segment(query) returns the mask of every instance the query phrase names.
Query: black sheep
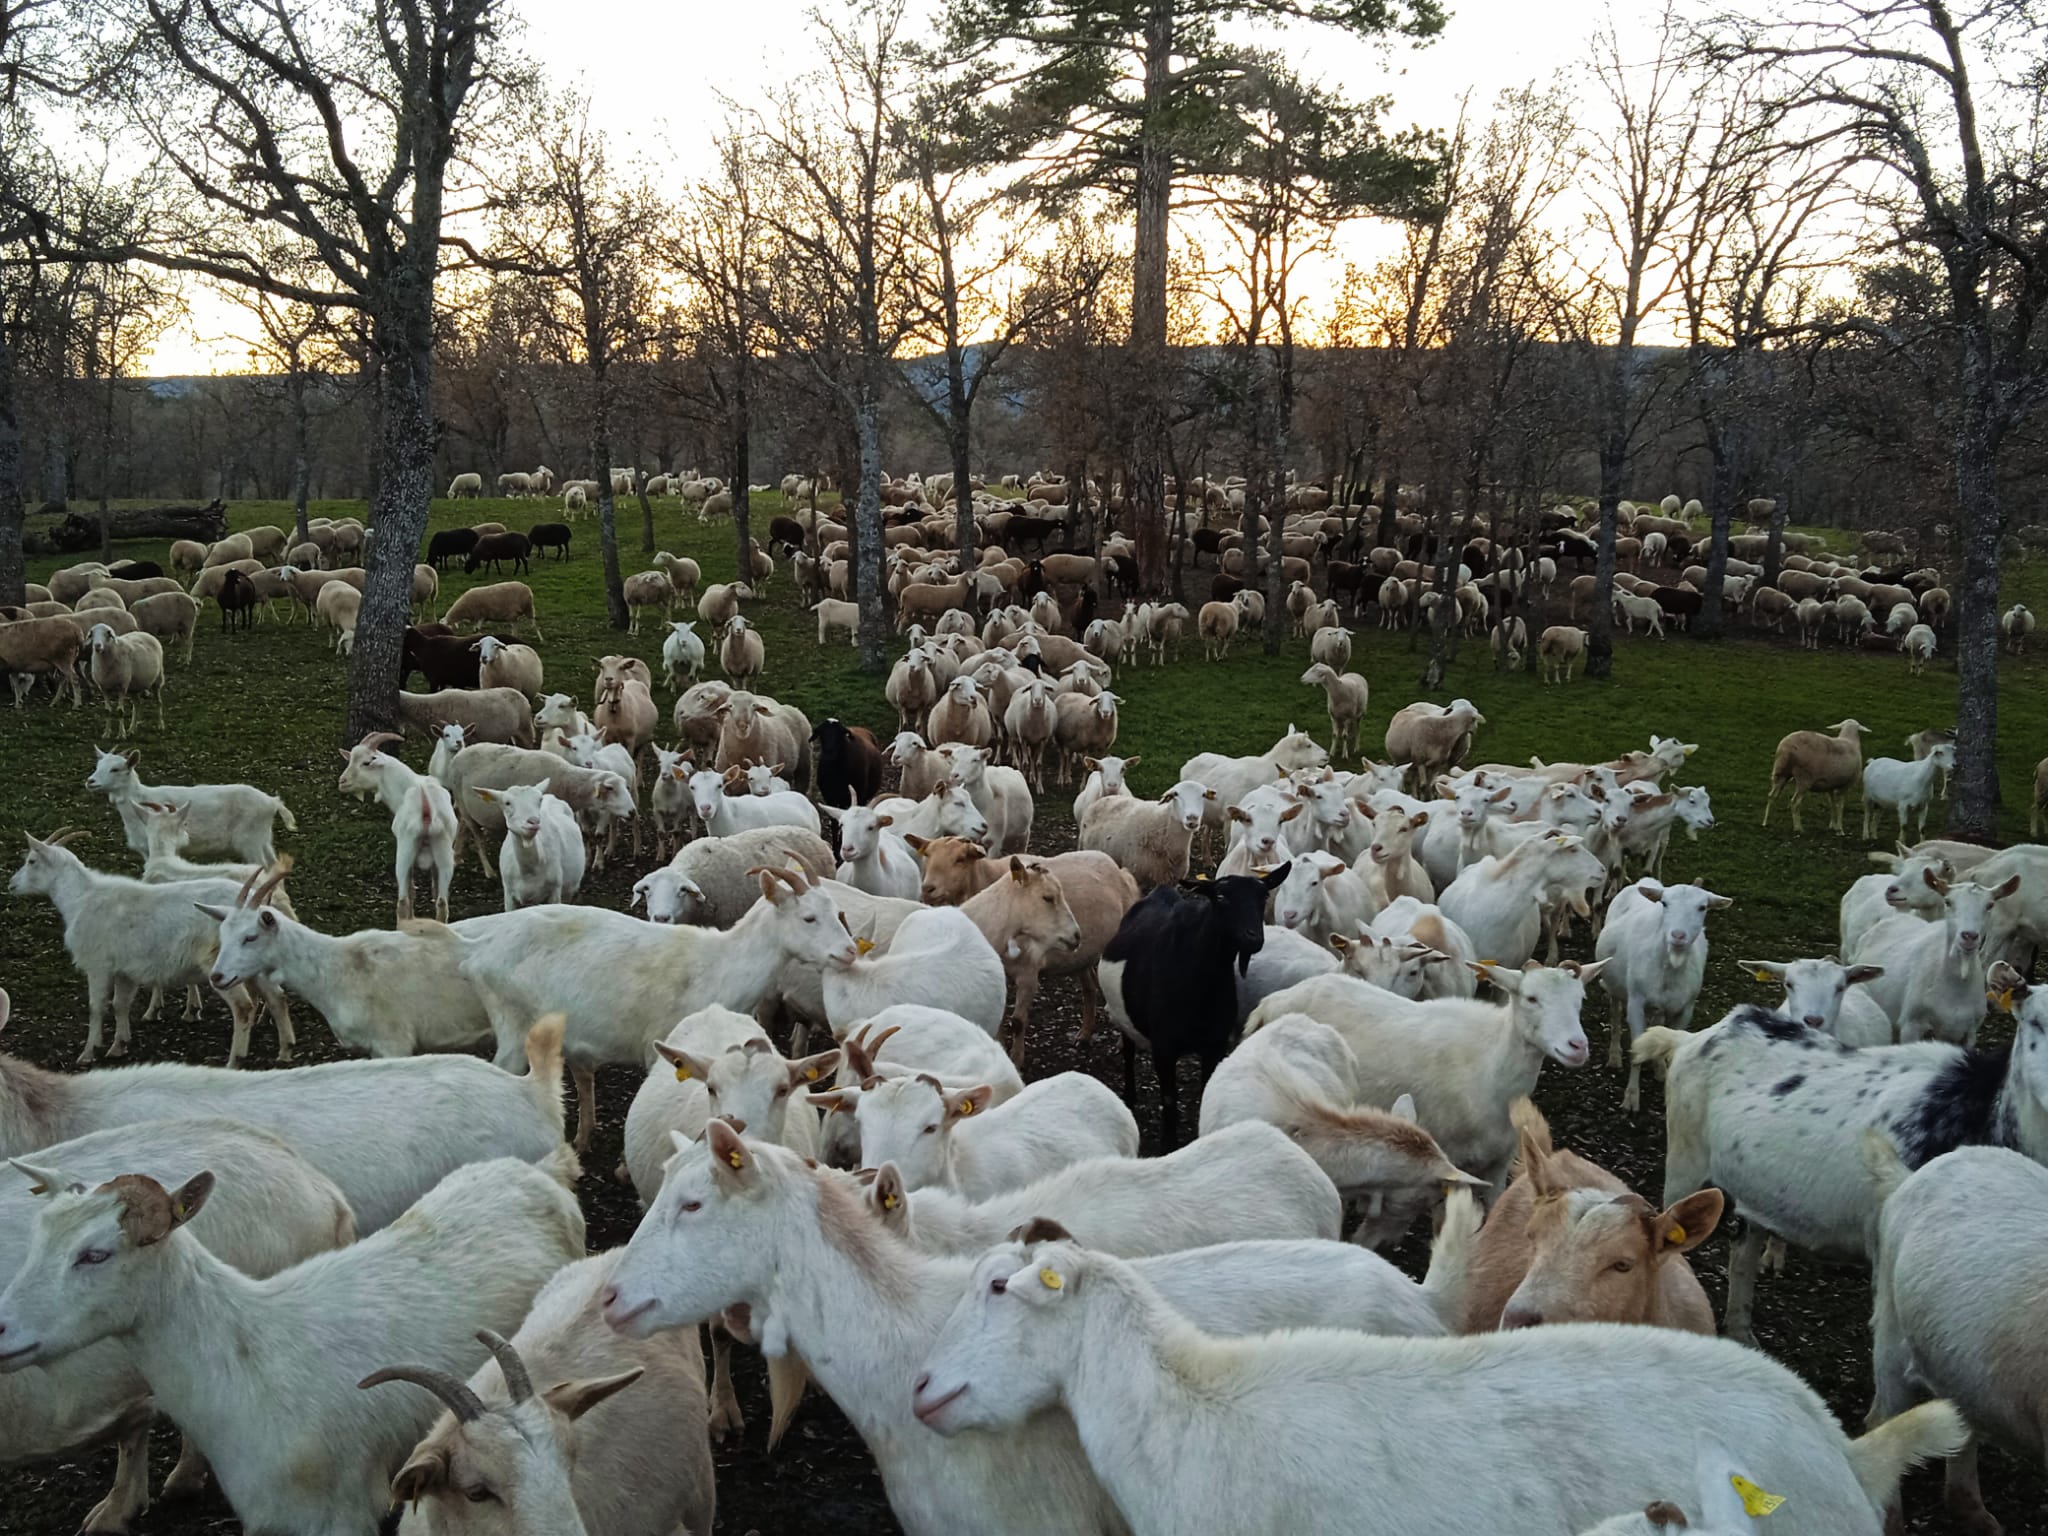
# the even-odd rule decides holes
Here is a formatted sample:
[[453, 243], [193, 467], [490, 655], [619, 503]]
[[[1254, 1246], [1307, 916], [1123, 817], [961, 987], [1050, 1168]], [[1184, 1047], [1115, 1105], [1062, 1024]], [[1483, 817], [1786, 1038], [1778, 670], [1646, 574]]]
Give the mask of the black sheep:
[[259, 599], [255, 588], [249, 577], [242, 572], [230, 569], [223, 578], [218, 597], [222, 613], [222, 629], [231, 629], [237, 626], [249, 628]]
[[515, 573], [527, 572], [531, 545], [527, 535], [510, 531], [485, 535], [479, 538], [464, 561], [463, 570], [471, 574], [488, 564], [494, 573], [501, 573], [501, 562], [510, 562]]
[[542, 523], [534, 525], [529, 529], [527, 537], [534, 551], [542, 551], [551, 548], [558, 550], [558, 559], [567, 559], [572, 533], [568, 525], [560, 523]]
[[440, 530], [430, 537], [427, 552], [428, 560], [438, 570], [445, 569], [448, 560], [465, 558], [475, 546], [479, 537], [471, 527]]
[[811, 738], [817, 747], [817, 778], [821, 803], [840, 809], [871, 802], [880, 794], [885, 756], [872, 733], [864, 727], [848, 727], [836, 718], [828, 718], [812, 730]]
[[1203, 1084], [1233, 1045], [1239, 1027], [1236, 984], [1264, 943], [1264, 915], [1268, 893], [1285, 880], [1290, 864], [1261, 876], [1199, 877], [1178, 887], [1161, 886], [1130, 908], [1104, 952], [1099, 974], [1114, 1018], [1128, 1022], [1124, 1045], [1126, 1099], [1136, 1108], [1135, 1032], [1149, 1044], [1162, 1099], [1162, 1154], [1179, 1144], [1176, 1062], [1190, 1053], [1201, 1058]]

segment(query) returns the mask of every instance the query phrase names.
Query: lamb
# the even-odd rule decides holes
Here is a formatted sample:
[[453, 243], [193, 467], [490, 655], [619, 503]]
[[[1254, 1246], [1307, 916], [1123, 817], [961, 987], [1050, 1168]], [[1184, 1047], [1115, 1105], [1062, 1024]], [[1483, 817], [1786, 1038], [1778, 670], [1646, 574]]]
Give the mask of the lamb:
[[[480, 1518], [517, 1536], [656, 1536], [712, 1530], [715, 1505], [714, 1473], [707, 1436], [701, 1351], [694, 1333], [683, 1330], [648, 1341], [629, 1341], [603, 1327], [600, 1300], [618, 1258], [615, 1250], [569, 1264], [546, 1283], [513, 1340], [489, 1343], [493, 1356], [465, 1385], [441, 1373], [406, 1367], [381, 1369], [371, 1380], [415, 1382], [433, 1392], [449, 1410], [414, 1450], [392, 1485], [393, 1502], [414, 1506], [400, 1521], [401, 1536], [453, 1536], [478, 1529]], [[641, 1390], [614, 1406], [611, 1394], [637, 1382]]]
[[511, 688], [530, 696], [544, 693], [544, 671], [539, 655], [532, 647], [503, 641], [492, 635], [484, 635], [478, 643], [479, 669], [479, 689]]
[[499, 871], [505, 911], [571, 900], [580, 888], [585, 869], [585, 847], [574, 811], [540, 785], [521, 785], [499, 792], [481, 788], [474, 792], [482, 799], [500, 807], [507, 829], [499, 851]]
[[1341, 672], [1319, 659], [1303, 673], [1300, 680], [1304, 685], [1320, 686], [1324, 689], [1332, 732], [1331, 756], [1340, 760], [1345, 756], [1347, 745], [1351, 756], [1361, 756], [1357, 732], [1368, 705], [1369, 687], [1367, 680], [1357, 673]]
[[197, 853], [220, 853], [247, 863], [269, 866], [277, 859], [271, 826], [280, 818], [287, 830], [298, 831], [296, 820], [282, 800], [246, 785], [169, 786], [144, 784], [135, 770], [142, 754], [138, 748], [121, 754], [96, 749], [96, 761], [85, 787], [104, 793], [119, 813], [128, 847], [139, 855], [148, 852], [146, 814], [139, 807], [145, 802], [174, 802], [186, 808], [190, 851]]
[[332, 648], [343, 655], [351, 654], [362, 601], [361, 592], [344, 582], [334, 581], [323, 586], [317, 595], [313, 609], [313, 617], [334, 631]]
[[987, 1084], [952, 1090], [934, 1076], [922, 1073], [880, 1080], [865, 1088], [830, 1090], [813, 1098], [853, 1112], [862, 1168], [895, 1167], [905, 1190], [942, 1187], [975, 1202], [993, 1200], [1085, 1160], [1137, 1157], [1140, 1132], [1129, 1110], [1100, 1082], [1084, 1073], [1064, 1072], [1034, 1083], [993, 1108], [993, 1088]]
[[1192, 841], [1219, 792], [1192, 779], [1182, 779], [1155, 802], [1123, 796], [1101, 798], [1089, 807], [1079, 826], [1080, 848], [1105, 853], [1135, 878], [1141, 890], [1152, 890], [1176, 884], [1188, 874]]
[[74, 708], [82, 702], [83, 686], [78, 672], [84, 646], [84, 632], [67, 617], [30, 617], [0, 624], [0, 672], [7, 675], [18, 710], [38, 676], [54, 676], [59, 699], [68, 685], [72, 693]]
[[190, 663], [199, 612], [199, 604], [186, 593], [171, 591], [147, 596], [132, 605], [130, 611], [141, 633], [155, 636], [163, 642], [183, 641], [182, 661]]
[[[1860, 1154], [1859, 1137], [1866, 1128], [1886, 1132], [1908, 1165], [1917, 1167], [1960, 1145], [2003, 1146], [2048, 1162], [2048, 1053], [2023, 1048], [1992, 1055], [1936, 1043], [1861, 1050], [1759, 1007], [1744, 1005], [1705, 1031], [1691, 1034], [1652, 1028], [1636, 1045], [1641, 1060], [1668, 1062], [1665, 1096], [1668, 1145], [1664, 1194], [1666, 1205], [1711, 1182], [1731, 1198], [1749, 1222], [1731, 1258], [1725, 1330], [1732, 1338], [1750, 1340], [1756, 1279], [1766, 1235], [1823, 1254], [1864, 1257], [1878, 1198]], [[2037, 993], [2020, 1008], [2023, 1029], [2037, 1033], [2048, 1012]], [[2021, 986], [2018, 973], [1994, 966], [1989, 983], [1996, 989]]]
[[401, 690], [397, 696], [398, 717], [404, 728], [435, 736], [445, 724], [460, 723], [465, 729], [465, 740], [474, 744], [490, 743], [531, 749], [537, 742], [531, 705], [526, 695], [512, 688], [474, 689], [451, 688], [423, 694]]
[[[372, 1528], [387, 1505], [389, 1474], [432, 1420], [429, 1404], [357, 1393], [352, 1382], [391, 1351], [440, 1371], [465, 1371], [475, 1359], [469, 1333], [477, 1324], [513, 1329], [550, 1273], [583, 1253], [584, 1220], [567, 1188], [574, 1174], [499, 1159], [452, 1173], [414, 1208], [415, 1218], [261, 1280], [248, 1278], [209, 1252], [183, 1229], [204, 1208], [216, 1180], [202, 1171], [171, 1192], [147, 1174], [125, 1174], [92, 1190], [60, 1170], [30, 1170], [50, 1193], [36, 1220], [27, 1260], [0, 1297], [0, 1338], [15, 1341], [0, 1370], [56, 1360], [116, 1334], [158, 1403], [208, 1461], [237, 1517], [249, 1528], [341, 1533]], [[80, 1250], [102, 1255], [86, 1285], [71, 1260]], [[236, 1361], [238, 1391], [219, 1391], [221, 1362]], [[318, 1464], [318, 1480], [294, 1471]]]
[[652, 557], [652, 564], [667, 575], [679, 600], [687, 601], [696, 598], [701, 581], [701, 568], [696, 560], [677, 556], [663, 549]]
[[1831, 956], [1823, 959], [1802, 959], [1787, 963], [1743, 960], [1736, 964], [1759, 982], [1779, 981], [1786, 995], [1776, 1012], [1783, 1018], [1797, 1020], [1809, 1028], [1830, 1034], [1852, 1047], [1897, 1045], [1897, 1030], [1889, 1016], [1861, 985], [1883, 976], [1885, 967], [1867, 964], [1845, 965]]
[[[1355, 1529], [1361, 1507], [1394, 1530], [1577, 1529], [1664, 1492], [1671, 1474], [1671, 1434], [1643, 1436], [1640, 1425], [1655, 1421], [1680, 1437], [1723, 1432], [1756, 1447], [1755, 1477], [1799, 1507], [1815, 1529], [1875, 1536], [1905, 1466], [1960, 1440], [1961, 1418], [1946, 1404], [1929, 1404], [1851, 1444], [1818, 1396], [1781, 1365], [1726, 1342], [1670, 1331], [1591, 1325], [1452, 1340], [1386, 1339], [1340, 1330], [1291, 1331], [1220, 1343], [1176, 1312], [1130, 1263], [1062, 1239], [1036, 1245], [1022, 1263], [1006, 1248], [984, 1260], [922, 1362], [911, 1403], [921, 1421], [945, 1437], [982, 1429], [1005, 1434], [1056, 1403], [1070, 1414], [1089, 1462], [1137, 1536]], [[1602, 1450], [1576, 1477], [1501, 1473], [1561, 1418]], [[1287, 1477], [1259, 1477], [1247, 1459], [1283, 1442], [1295, 1449]], [[1387, 1393], [1390, 1378], [1416, 1382], [1416, 1391]]]
[[1580, 1018], [1585, 992], [1608, 962], [1514, 969], [1482, 962], [1473, 969], [1509, 997], [1504, 1007], [1460, 998], [1408, 1002], [1341, 975], [1320, 975], [1269, 996], [1250, 1014], [1248, 1034], [1289, 1013], [1304, 1013], [1338, 1031], [1358, 1059], [1359, 1103], [1385, 1107], [1412, 1093], [1419, 1121], [1455, 1165], [1501, 1191], [1518, 1141], [1509, 1108], [1533, 1093], [1545, 1059], [1576, 1070], [1591, 1056]]
[[1444, 707], [1418, 702], [1397, 712], [1390, 723], [1385, 741], [1388, 761], [1409, 764], [1415, 784], [1430, 784], [1438, 775], [1462, 764], [1470, 749], [1472, 734], [1486, 720], [1469, 701], [1461, 698]]
[[1600, 980], [1610, 1002], [1610, 1068], [1623, 1065], [1621, 1024], [1625, 1018], [1631, 1045], [1631, 1067], [1623, 1098], [1623, 1111], [1632, 1113], [1640, 1107], [1640, 1064], [1633, 1061], [1633, 1042], [1643, 1034], [1651, 1010], [1677, 1030], [1688, 1030], [1703, 981], [1710, 947], [1703, 932], [1707, 913], [1732, 902], [1697, 885], [1666, 886], [1646, 877], [1619, 893], [1610, 906], [1595, 948], [1596, 959], [1607, 963]]
[[1863, 770], [1860, 739], [1869, 729], [1850, 717], [1828, 728], [1837, 734], [1831, 737], [1812, 731], [1797, 731], [1781, 739], [1774, 756], [1770, 787], [1762, 823], [1767, 826], [1771, 809], [1781, 792], [1789, 786], [1792, 790], [1789, 802], [1794, 833], [1803, 830], [1800, 818], [1800, 804], [1809, 792], [1827, 793], [1832, 803], [1831, 830], [1843, 834], [1843, 803], [1846, 792], [1857, 784]]
[[634, 888], [635, 901], [646, 900], [650, 922], [682, 922], [710, 928], [730, 928], [760, 897], [759, 879], [750, 872], [763, 867], [792, 867], [813, 880], [828, 880], [836, 867], [829, 848], [817, 834], [792, 826], [768, 826], [689, 843], [677, 852], [668, 866], [642, 879]]
[[460, 594], [443, 614], [442, 622], [453, 628], [466, 623], [477, 629], [489, 624], [528, 622], [536, 638], [544, 638], [538, 622], [532, 591], [525, 582], [505, 581], [475, 586]]
[[839, 881], [876, 895], [916, 901], [922, 878], [917, 858], [900, 836], [888, 830], [894, 819], [861, 805], [842, 811], [827, 805], [821, 811], [839, 824], [842, 861], [837, 871]]
[[[210, 923], [195, 915], [195, 902], [234, 897], [236, 881], [217, 879], [151, 883], [89, 869], [63, 844], [74, 832], [64, 828], [45, 841], [28, 834], [28, 853], [8, 885], [14, 895], [46, 894], [64, 922], [66, 950], [88, 981], [88, 1039], [77, 1061], [83, 1066], [96, 1058], [103, 1041], [103, 1023], [110, 996], [113, 1004], [116, 1037], [108, 1055], [125, 1056], [130, 1036], [129, 1011], [139, 988], [184, 988], [207, 978], [217, 943]], [[295, 1037], [285, 996], [267, 982], [239, 990], [236, 980], [215, 985], [228, 1002], [233, 1019], [232, 1060], [244, 1054], [259, 1001], [268, 1007], [277, 1032], [279, 1059], [289, 1061]], [[272, 888], [285, 877], [282, 869], [271, 879]]]
[[722, 632], [731, 619], [739, 615], [739, 601], [752, 598], [754, 594], [746, 583], [715, 583], [705, 588], [697, 604], [698, 616], [712, 633]]
[[[71, 1180], [99, 1183], [142, 1161], [180, 1182], [208, 1168], [225, 1182], [211, 1218], [194, 1229], [197, 1237], [224, 1262], [259, 1279], [355, 1239], [355, 1221], [340, 1190], [277, 1136], [227, 1119], [181, 1118], [123, 1126], [37, 1149], [37, 1165], [62, 1169]], [[124, 1530], [148, 1503], [148, 1445], [152, 1414], [147, 1387], [118, 1342], [107, 1340], [33, 1371], [0, 1378], [0, 1465], [71, 1456], [111, 1439], [118, 1448], [114, 1485], [85, 1520], [84, 1530]], [[38, 1201], [29, 1185], [9, 1175], [0, 1181], [0, 1274], [10, 1279], [24, 1259]], [[189, 1445], [166, 1485], [166, 1493], [197, 1491], [205, 1472]]]
[[86, 633], [92, 680], [104, 698], [109, 727], [118, 736], [126, 736], [135, 729], [139, 696], [156, 695], [159, 730], [163, 727], [163, 696], [166, 679], [162, 646], [153, 635], [139, 632], [119, 636], [105, 623], [97, 623]]
[[1902, 649], [1907, 658], [1909, 675], [1919, 675], [1925, 672], [1927, 665], [1937, 654], [1938, 644], [1934, 630], [1926, 624], [1915, 623], [1906, 632], [1902, 645]]
[[662, 650], [664, 677], [668, 685], [678, 692], [696, 680], [704, 664], [705, 650], [703, 641], [695, 632], [694, 621], [670, 621], [668, 635], [664, 638]]
[[[2001, 1148], [1963, 1147], [1910, 1171], [1886, 1137], [1866, 1131], [1865, 1152], [1880, 1203], [1874, 1243], [1873, 1364], [1876, 1387], [1873, 1416], [1905, 1412], [1916, 1399], [1938, 1394], [1953, 1401], [1969, 1422], [1971, 1436], [1948, 1463], [1947, 1508], [1965, 1529], [1992, 1532], [1999, 1528], [1984, 1505], [1977, 1475], [1977, 1441], [1991, 1437], [2035, 1465], [2048, 1456], [2048, 1436], [2038, 1412], [2047, 1365], [2038, 1331], [2021, 1323], [2038, 1307], [2039, 1281], [2048, 1252], [2043, 1223], [2048, 1220], [2048, 1169]], [[2039, 1050], [2039, 1024], [2028, 1049]]]
[[1903, 843], [1907, 836], [1906, 823], [1909, 815], [1917, 814], [1915, 838], [1924, 837], [1927, 814], [1935, 795], [1938, 778], [1954, 769], [1955, 749], [1951, 741], [1934, 745], [1925, 757], [1911, 762], [1888, 758], [1871, 759], [1863, 767], [1863, 837], [1869, 840], [1875, 836], [1880, 813], [1889, 808], [1898, 819], [1897, 838]]
[[2035, 628], [2035, 618], [2025, 605], [2015, 603], [2000, 618], [2000, 629], [2005, 641], [2005, 648], [2015, 656], [2024, 654], [2026, 641]]
[[1847, 958], [1863, 963], [1883, 962], [1884, 972], [1868, 983], [1868, 995], [1894, 1023], [1901, 1042], [1910, 1043], [1930, 1038], [1973, 1045], [1984, 1016], [1983, 987], [1987, 964], [2010, 932], [2010, 918], [1996, 908], [2021, 887], [2018, 873], [1990, 888], [1973, 879], [1948, 883], [1929, 872], [1921, 877], [1928, 889], [1941, 897], [1943, 910], [1938, 923], [1903, 913], [1885, 918], [1864, 934]]
[[1237, 606], [1229, 601], [1212, 601], [1202, 604], [1197, 614], [1197, 628], [1203, 642], [1205, 658], [1212, 661], [1227, 659], [1230, 644], [1237, 632], [1240, 616]]
[[1464, 1313], [1455, 1331], [1469, 1333], [1545, 1325], [1592, 1322], [1645, 1324], [1713, 1336], [1716, 1327], [1708, 1298], [1684, 1256], [1714, 1233], [1725, 1205], [1719, 1190], [1700, 1191], [1659, 1212], [1604, 1167], [1553, 1145], [1549, 1125], [1532, 1104], [1523, 1102], [1511, 1111], [1519, 1137], [1516, 1175], [1470, 1246], [1464, 1273], [1445, 1277], [1445, 1290], [1460, 1293]]

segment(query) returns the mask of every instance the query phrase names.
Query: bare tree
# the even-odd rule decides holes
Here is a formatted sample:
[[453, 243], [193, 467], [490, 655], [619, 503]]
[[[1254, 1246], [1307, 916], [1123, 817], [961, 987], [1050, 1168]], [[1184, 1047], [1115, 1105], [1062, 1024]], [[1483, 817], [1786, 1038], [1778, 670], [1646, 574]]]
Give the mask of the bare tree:
[[[227, 292], [248, 313], [254, 328], [241, 336], [254, 372], [281, 392], [290, 422], [291, 461], [290, 492], [294, 510], [295, 544], [309, 540], [308, 509], [313, 462], [312, 425], [316, 393], [341, 370], [344, 362], [331, 308], [282, 298], [261, 289], [235, 288]], [[304, 264], [304, 252], [281, 246], [273, 256], [280, 271]]]
[[[1963, 549], [1957, 613], [1957, 762], [1950, 803], [1951, 831], [1984, 840], [1996, 834], [2000, 546], [2006, 515], [1999, 492], [2001, 458], [2014, 433], [2048, 398], [2048, 358], [2039, 344], [2038, 322], [2048, 298], [2048, 150], [2038, 131], [2009, 131], [2000, 119], [2039, 125], [2041, 13], [2032, 0], [1983, 0], [1958, 10], [1942, 0], [1802, 0], [1796, 4], [1716, 23], [1705, 36], [1714, 55], [1758, 62], [1771, 70], [1784, 146], [1828, 154], [1843, 170], [1873, 183], [1874, 243], [1924, 255], [1938, 272], [1937, 300], [1919, 325], [1863, 311], [1845, 317], [1836, 330], [1866, 334], [1909, 367], [1922, 368], [1929, 351], [1953, 360], [1953, 375], [1939, 404], [1951, 427], [1956, 521]], [[2029, 73], [2007, 81], [2000, 71], [2013, 58]]]

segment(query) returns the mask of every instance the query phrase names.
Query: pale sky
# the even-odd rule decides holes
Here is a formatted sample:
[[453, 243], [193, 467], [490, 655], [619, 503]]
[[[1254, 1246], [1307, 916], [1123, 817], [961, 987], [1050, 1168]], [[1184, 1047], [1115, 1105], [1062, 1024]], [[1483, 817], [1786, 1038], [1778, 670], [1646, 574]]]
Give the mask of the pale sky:
[[[813, 55], [805, 36], [807, 12], [829, 0], [520, 0], [524, 47], [560, 85], [580, 80], [590, 93], [593, 117], [618, 145], [648, 163], [659, 181], [676, 191], [710, 168], [711, 140], [724, 118], [717, 92], [742, 100], [758, 99], [765, 86], [809, 67]], [[1590, 35], [1611, 15], [1606, 5], [1588, 0], [1449, 0], [1452, 13], [1444, 33], [1430, 46], [1378, 48], [1315, 29], [1271, 30], [1276, 41], [1306, 70], [1358, 97], [1388, 94], [1394, 103], [1386, 125], [1447, 129], [1456, 121], [1460, 96], [1470, 91], [1477, 116], [1505, 88], [1549, 78], [1582, 62]], [[233, 306], [197, 288], [191, 294], [192, 318], [159, 343], [148, 371], [159, 374], [236, 370], [247, 366], [242, 350], [217, 340], [243, 327]], [[1641, 7], [1616, 18], [1624, 37], [1640, 32]]]

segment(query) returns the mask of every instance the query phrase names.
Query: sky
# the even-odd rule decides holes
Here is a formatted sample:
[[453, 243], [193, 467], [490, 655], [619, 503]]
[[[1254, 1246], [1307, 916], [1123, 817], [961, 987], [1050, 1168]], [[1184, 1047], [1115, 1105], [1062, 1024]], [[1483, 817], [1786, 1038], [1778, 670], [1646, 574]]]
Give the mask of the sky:
[[[817, 0], [517, 0], [524, 27], [521, 45], [558, 85], [581, 81], [591, 97], [593, 118], [619, 146], [647, 162], [659, 182], [677, 192], [711, 168], [711, 142], [725, 115], [718, 93], [737, 100], [757, 99], [766, 87], [809, 66], [805, 18]], [[1359, 97], [1386, 95], [1394, 100], [1387, 127], [1450, 128], [1468, 91], [1477, 110], [1506, 88], [1552, 77], [1581, 63], [1594, 28], [1611, 21], [1608, 6], [1588, 0], [1449, 0], [1451, 16], [1443, 34], [1429, 45], [1380, 47], [1315, 30], [1263, 29], [1306, 72]], [[162, 337], [147, 367], [155, 375], [239, 370], [247, 367], [244, 348], [221, 340], [243, 327], [234, 306], [207, 291], [190, 293], [191, 319]], [[1639, 5], [1611, 16], [1624, 38], [1644, 34]]]

